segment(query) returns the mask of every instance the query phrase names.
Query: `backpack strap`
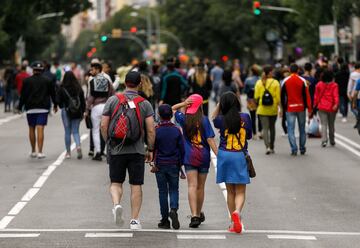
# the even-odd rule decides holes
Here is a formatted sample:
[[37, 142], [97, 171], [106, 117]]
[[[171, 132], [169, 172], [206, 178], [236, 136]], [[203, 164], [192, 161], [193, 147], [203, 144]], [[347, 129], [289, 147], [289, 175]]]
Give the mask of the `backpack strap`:
[[112, 114], [111, 118], [112, 120], [119, 109], [122, 104], [126, 102], [126, 97], [124, 95], [119, 93], [120, 94], [116, 94], [117, 97], [119, 101], [115, 109]]
[[138, 96], [136, 97], [132, 100], [134, 103], [136, 107], [136, 112], [137, 118], [139, 122], [141, 130], [142, 130], [143, 127], [141, 119], [141, 112], [139, 107], [139, 103], [144, 101], [146, 99], [142, 98], [144, 97]]

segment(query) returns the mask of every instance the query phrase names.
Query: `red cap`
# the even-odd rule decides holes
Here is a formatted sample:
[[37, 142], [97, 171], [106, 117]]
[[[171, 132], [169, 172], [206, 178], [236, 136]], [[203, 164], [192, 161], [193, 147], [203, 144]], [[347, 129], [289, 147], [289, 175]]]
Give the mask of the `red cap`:
[[203, 101], [203, 99], [201, 95], [197, 94], [193, 94], [189, 96], [189, 98], [192, 102], [192, 103], [186, 110], [186, 114], [195, 114], [198, 110], [201, 105], [202, 105]]

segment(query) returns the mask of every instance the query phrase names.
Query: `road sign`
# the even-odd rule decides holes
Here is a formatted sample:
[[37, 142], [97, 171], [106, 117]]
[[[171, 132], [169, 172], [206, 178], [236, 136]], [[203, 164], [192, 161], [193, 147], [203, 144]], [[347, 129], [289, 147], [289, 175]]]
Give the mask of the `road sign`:
[[335, 45], [335, 30], [334, 25], [321, 25], [319, 26], [320, 38], [320, 45], [325, 46], [331, 45]]
[[122, 34], [122, 30], [120, 29], [112, 29], [112, 38], [121, 38]]

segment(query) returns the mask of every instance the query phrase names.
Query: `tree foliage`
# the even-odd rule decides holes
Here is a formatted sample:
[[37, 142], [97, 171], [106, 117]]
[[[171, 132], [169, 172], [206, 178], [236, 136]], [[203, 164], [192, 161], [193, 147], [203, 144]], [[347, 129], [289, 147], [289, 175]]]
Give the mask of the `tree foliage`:
[[[0, 60], [11, 60], [16, 48], [16, 43], [20, 36], [22, 36], [26, 43], [26, 54], [30, 59], [34, 59], [41, 54], [52, 41], [52, 35], [60, 33], [62, 24], [69, 23], [71, 18], [76, 14], [91, 7], [89, 0], [12, 0], [1, 0], [2, 4], [0, 10]], [[57, 17], [40, 20], [36, 18], [45, 13], [64, 12], [63, 17]]]

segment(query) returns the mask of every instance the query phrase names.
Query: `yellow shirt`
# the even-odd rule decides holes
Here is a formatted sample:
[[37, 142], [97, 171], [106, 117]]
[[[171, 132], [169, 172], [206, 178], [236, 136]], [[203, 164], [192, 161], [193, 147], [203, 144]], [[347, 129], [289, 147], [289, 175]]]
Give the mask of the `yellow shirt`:
[[[280, 84], [277, 80], [272, 78], [268, 78], [266, 81], [265, 86], [262, 80], [258, 80], [255, 85], [255, 91], [254, 96], [255, 100], [260, 104], [258, 104], [257, 113], [258, 115], [271, 116], [276, 116], [278, 113], [278, 107], [280, 103], [281, 99], [280, 92]], [[266, 87], [271, 94], [273, 98], [273, 105], [271, 106], [266, 106], [262, 105], [262, 97], [265, 91], [265, 87]]]

